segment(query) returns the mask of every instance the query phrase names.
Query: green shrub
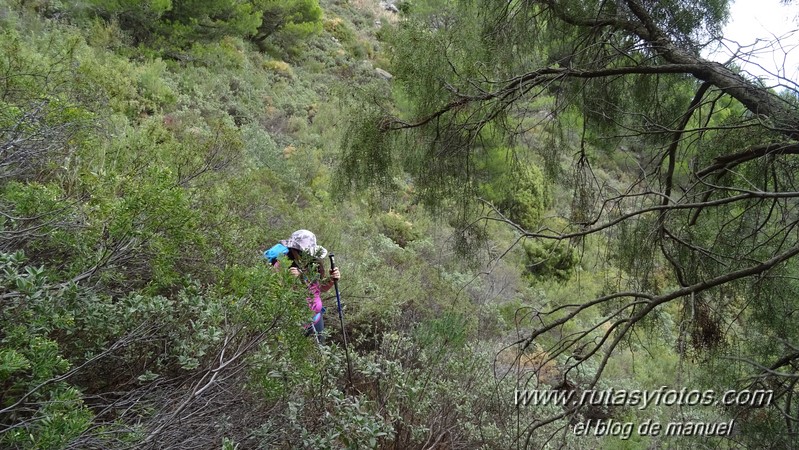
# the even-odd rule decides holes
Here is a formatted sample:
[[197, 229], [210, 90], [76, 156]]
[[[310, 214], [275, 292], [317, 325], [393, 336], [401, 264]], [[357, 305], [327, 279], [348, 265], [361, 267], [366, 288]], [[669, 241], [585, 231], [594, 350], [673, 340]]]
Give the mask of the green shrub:
[[543, 171], [534, 163], [515, 162], [511, 160], [510, 150], [502, 148], [491, 150], [483, 167], [485, 180], [479, 187], [480, 192], [484, 199], [491, 202], [502, 214], [526, 230], [534, 230], [539, 224], [544, 213], [551, 203], [551, 196]]
[[271, 44], [291, 54], [296, 54], [298, 44], [309, 37], [318, 33], [322, 30], [322, 18], [323, 12], [317, 0], [263, 0], [263, 19], [252, 39], [264, 50]]
[[255, 34], [262, 21], [263, 9], [263, 1], [211, 0], [172, 0], [172, 8], [165, 12], [163, 19], [163, 34], [168, 35], [172, 39], [180, 39], [186, 42], [192, 42], [198, 40], [215, 40], [227, 35], [241, 37], [248, 37]]
[[276, 60], [272, 60], [264, 62], [263, 66], [264, 68], [284, 77], [289, 79], [294, 78], [294, 74], [292, 69], [290, 65], [284, 61]]
[[184, 48], [197, 41], [212, 41], [227, 36], [248, 37], [254, 35], [261, 24], [263, 16], [263, 2], [242, 2], [234, 0], [151, 0], [144, 1], [128, 0], [87, 0], [87, 7], [82, 8], [79, 4], [71, 7], [72, 14], [79, 17], [89, 17], [98, 16], [109, 22], [118, 23], [120, 27], [132, 35], [136, 43], [158, 44], [166, 48]]
[[22, 449], [60, 449], [88, 428], [93, 416], [84, 405], [79, 391], [62, 377], [73, 366], [66, 358], [60, 345], [49, 336], [74, 330], [75, 315], [64, 308], [62, 297], [52, 288], [43, 268], [35, 268], [27, 264], [24, 254], [20, 252], [14, 254], [0, 253], [0, 285], [4, 294], [4, 306], [0, 311], [0, 394], [3, 400], [0, 410], [0, 444]]
[[374, 50], [369, 41], [361, 39], [347, 24], [344, 20], [339, 17], [325, 20], [323, 26], [325, 31], [331, 34], [338, 42], [342, 46], [355, 58], [362, 59], [368, 56], [370, 58], [374, 56]]
[[563, 241], [547, 241], [543, 242], [529, 241], [523, 244], [526, 257], [526, 261], [525, 265], [527, 272], [537, 278], [545, 279], [552, 278], [562, 281], [568, 280], [576, 267], [579, 260], [576, 250], [568, 243]]
[[391, 211], [380, 216], [379, 222], [380, 226], [380, 232], [387, 236], [399, 246], [405, 248], [408, 244], [421, 237], [420, 233], [409, 220], [406, 220], [401, 214]]

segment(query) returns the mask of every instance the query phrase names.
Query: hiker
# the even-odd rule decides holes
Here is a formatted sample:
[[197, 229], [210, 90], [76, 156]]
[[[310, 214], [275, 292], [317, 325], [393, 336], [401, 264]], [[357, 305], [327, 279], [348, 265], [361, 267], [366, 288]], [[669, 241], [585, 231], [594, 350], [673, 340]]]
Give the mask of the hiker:
[[317, 245], [316, 236], [308, 230], [296, 230], [288, 240], [282, 240], [276, 245], [264, 252], [264, 256], [272, 265], [278, 267], [278, 256], [285, 255], [292, 263], [289, 270], [292, 275], [302, 279], [303, 283], [307, 285], [310, 295], [307, 299], [309, 308], [314, 312], [312, 320], [304, 326], [307, 336], [314, 335], [320, 344], [325, 343], [322, 333], [324, 329], [324, 320], [323, 316], [325, 309], [322, 304], [321, 293], [329, 290], [340, 277], [339, 269], [335, 268], [331, 271], [330, 276], [326, 276], [323, 258], [327, 255], [327, 251], [324, 247]]

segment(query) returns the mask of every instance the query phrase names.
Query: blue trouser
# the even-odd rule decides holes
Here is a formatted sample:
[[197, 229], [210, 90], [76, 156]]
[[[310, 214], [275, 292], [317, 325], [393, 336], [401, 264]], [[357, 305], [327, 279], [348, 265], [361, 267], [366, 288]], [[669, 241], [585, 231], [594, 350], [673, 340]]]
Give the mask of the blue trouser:
[[315, 335], [316, 339], [319, 344], [324, 344], [324, 338], [323, 334], [324, 328], [324, 321], [323, 314], [325, 311], [324, 307], [321, 312], [315, 315], [313, 319], [316, 321], [306, 328], [306, 336], [310, 336]]

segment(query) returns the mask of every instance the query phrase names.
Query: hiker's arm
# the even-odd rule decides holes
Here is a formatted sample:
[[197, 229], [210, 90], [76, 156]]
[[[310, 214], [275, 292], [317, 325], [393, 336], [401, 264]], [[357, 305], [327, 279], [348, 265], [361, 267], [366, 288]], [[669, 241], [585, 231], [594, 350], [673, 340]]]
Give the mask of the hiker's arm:
[[329, 279], [324, 283], [322, 283], [321, 288], [322, 292], [325, 292], [329, 290], [334, 286], [335, 282], [340, 279], [340, 273], [337, 267], [331, 271]]

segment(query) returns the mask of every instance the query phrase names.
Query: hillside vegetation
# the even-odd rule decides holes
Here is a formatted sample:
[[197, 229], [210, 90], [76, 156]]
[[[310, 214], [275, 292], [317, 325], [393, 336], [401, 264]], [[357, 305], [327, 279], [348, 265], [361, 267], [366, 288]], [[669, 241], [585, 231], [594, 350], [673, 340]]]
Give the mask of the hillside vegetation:
[[[391, 11], [376, 0], [79, 0], [0, 1], [0, 447], [17, 449], [248, 448], [449, 449], [690, 447], [707, 438], [614, 433], [578, 435], [574, 425], [589, 420], [737, 423], [734, 434], [708, 438], [716, 448], [757, 447], [765, 438], [779, 448], [796, 444], [796, 378], [795, 263], [780, 255], [792, 240], [794, 206], [750, 196], [744, 205], [722, 200], [744, 192], [749, 179], [766, 180], [752, 192], [795, 191], [791, 164], [763, 167], [745, 164], [757, 157], [724, 160], [726, 149], [789, 140], [776, 154], [796, 154], [790, 119], [757, 129], [744, 101], [729, 100], [720, 87], [704, 118], [686, 118], [681, 128], [700, 131], [701, 139], [678, 137], [680, 161], [672, 154], [665, 195], [651, 197], [647, 166], [667, 149], [698, 84], [678, 75], [635, 82], [658, 92], [660, 102], [629, 94], [660, 111], [609, 117], [634, 101], [612, 84], [536, 82], [535, 91], [493, 93], [489, 79], [519, 81], [511, 73], [539, 63], [561, 70], [585, 56], [569, 46], [583, 36], [536, 28], [539, 46], [517, 56], [535, 13], [501, 16], [472, 2], [402, 1]], [[305, 289], [286, 271], [267, 266], [262, 252], [297, 229], [311, 229], [338, 260], [345, 327], [341, 329], [333, 290], [325, 297], [328, 345], [318, 346], [301, 331], [309, 317]], [[751, 407], [648, 405], [517, 405], [519, 390], [580, 393], [592, 389], [656, 389], [664, 385], [701, 391], [766, 387], [777, 392], [778, 403]], [[645, 214], [695, 171], [716, 161], [750, 171], [711, 183], [730, 182], [718, 203], [691, 231], [673, 231], [684, 248], [659, 251], [659, 241], [682, 216]], [[713, 285], [713, 296], [698, 289], [662, 301], [672, 292], [769, 260], [751, 284]], [[751, 238], [746, 255], [735, 253], [742, 234]], [[796, 91], [779, 94], [795, 112]], [[489, 29], [491, 19], [509, 19], [501, 31]], [[690, 249], [720, 263], [705, 267]], [[763, 300], [764, 308], [747, 309], [748, 298]], [[644, 292], [625, 304], [624, 291]], [[521, 12], [527, 2], [507, 2]], [[763, 377], [762, 367], [781, 376]]]

